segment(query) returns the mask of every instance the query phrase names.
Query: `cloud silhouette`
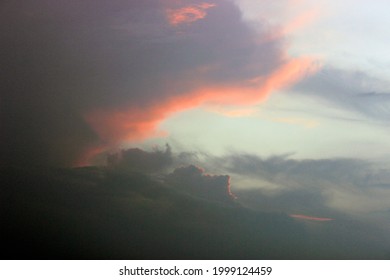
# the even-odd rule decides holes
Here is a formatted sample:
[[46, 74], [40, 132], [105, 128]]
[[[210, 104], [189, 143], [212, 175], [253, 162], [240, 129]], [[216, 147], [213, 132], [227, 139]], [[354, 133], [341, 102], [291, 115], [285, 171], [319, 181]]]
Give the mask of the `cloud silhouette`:
[[165, 182], [169, 185], [176, 187], [180, 190], [183, 190], [189, 194], [209, 200], [225, 202], [232, 202], [236, 196], [230, 191], [230, 177], [227, 175], [210, 175], [205, 173], [203, 169], [193, 165], [185, 167], [181, 167], [174, 170], [173, 173], [166, 175]]
[[110, 168], [131, 171], [137, 171], [146, 173], [151, 174], [149, 173], [161, 172], [165, 170], [173, 164], [173, 158], [171, 148], [167, 143], [165, 151], [157, 149], [151, 152], [148, 152], [138, 148], [134, 148], [122, 150], [120, 152], [107, 155], [107, 163]]

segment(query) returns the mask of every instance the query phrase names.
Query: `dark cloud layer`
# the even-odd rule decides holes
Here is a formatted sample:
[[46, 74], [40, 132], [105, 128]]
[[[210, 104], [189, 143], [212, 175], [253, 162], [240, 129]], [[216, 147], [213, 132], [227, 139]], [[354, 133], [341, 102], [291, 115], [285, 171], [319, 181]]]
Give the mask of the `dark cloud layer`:
[[[91, 168], [70, 170], [53, 170], [42, 173], [7, 169], [8, 181], [15, 188], [3, 190], [2, 213], [2, 239], [7, 241], [9, 250], [2, 250], [1, 257], [5, 259], [127, 259], [199, 259], [274, 258], [286, 258], [295, 255], [296, 242], [301, 239], [302, 228], [286, 216], [280, 215], [265, 215], [241, 208], [236, 205], [224, 205], [211, 203], [176, 191], [171, 187], [162, 185], [139, 173], [121, 173], [100, 169]], [[275, 249], [267, 240], [276, 240], [283, 245]]]
[[[277, 155], [265, 158], [252, 154], [233, 153], [220, 156], [198, 153], [175, 153], [168, 144], [165, 150], [156, 148], [150, 152], [137, 149], [130, 149], [121, 152], [126, 156], [110, 156], [118, 162], [111, 166], [124, 171], [132, 171], [145, 172], [170, 185], [195, 196], [216, 201], [230, 201], [232, 197], [237, 196], [237, 201], [245, 206], [259, 210], [281, 212], [285, 213], [336, 219], [348, 217], [390, 228], [390, 224], [384, 216], [390, 208], [389, 198], [390, 194], [390, 179], [388, 168], [381, 163], [351, 158], [305, 159], [295, 159], [290, 155]], [[209, 175], [200, 167], [204, 167], [209, 174], [229, 174], [227, 175]]]
[[2, 177], [1, 192], [1, 229], [2, 240], [8, 244], [7, 249], [1, 250], [1, 259], [372, 259], [383, 259], [388, 257], [388, 243], [384, 243], [380, 231], [374, 230], [356, 222], [346, 220], [334, 221], [324, 224], [313, 222], [308, 227], [284, 214], [259, 212], [245, 208], [236, 204], [216, 203], [212, 201], [198, 198], [169, 185], [159, 183], [145, 174], [119, 171], [111, 169], [90, 167], [74, 169], [28, 169], [2, 168], [2, 174], [8, 174]]
[[[0, 35], [1, 139], [1, 156], [3, 162], [14, 163], [60, 165], [74, 164], [82, 153], [129, 138], [146, 137], [154, 128], [157, 121], [169, 115], [169, 111], [192, 106], [190, 100], [176, 108], [164, 108], [164, 102], [205, 86], [236, 85], [251, 78], [268, 75], [284, 63], [283, 46], [280, 39], [267, 40], [268, 29], [258, 33], [242, 21], [239, 9], [231, 1], [218, 1], [216, 6], [207, 10], [207, 16], [194, 22], [171, 26], [166, 10], [202, 3], [198, 1], [183, 1], [178, 4], [154, 0], [140, 1], [34, 1], [3, 1], [0, 7]], [[159, 107], [158, 114], [147, 110], [155, 107]], [[140, 126], [138, 122], [150, 122], [149, 126]], [[145, 114], [131, 112], [146, 109]]]

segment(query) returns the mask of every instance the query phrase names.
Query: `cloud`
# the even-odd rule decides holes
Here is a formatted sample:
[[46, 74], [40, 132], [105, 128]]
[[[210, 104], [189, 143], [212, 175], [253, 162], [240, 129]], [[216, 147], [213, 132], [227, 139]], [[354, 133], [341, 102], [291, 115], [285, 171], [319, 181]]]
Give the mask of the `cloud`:
[[[192, 196], [185, 195], [175, 188], [161, 184], [142, 173], [121, 172], [106, 169], [89, 167], [91, 168], [37, 170], [7, 169], [7, 178], [14, 188], [4, 190], [5, 197], [13, 197], [12, 202], [1, 197], [5, 220], [1, 219], [2, 235], [13, 250], [1, 250], [2, 259], [230, 259], [285, 258], [293, 255], [300, 250], [285, 251], [286, 248], [296, 248], [304, 229], [286, 216], [280, 215], [256, 213], [234, 204], [222, 204]], [[274, 244], [274, 240], [281, 241]]]
[[147, 151], [137, 148], [124, 149], [116, 153], [107, 154], [107, 167], [112, 170], [122, 172], [136, 172], [151, 175], [170, 186], [174, 187], [178, 190], [196, 197], [212, 201], [217, 201], [226, 203], [230, 203], [237, 197], [231, 192], [230, 185], [230, 176], [226, 175], [212, 175], [208, 174], [200, 167], [193, 165], [197, 160], [191, 155], [187, 153], [181, 153], [177, 154], [173, 153], [170, 145], [166, 144], [165, 151], [156, 146], [153, 151]]
[[216, 4], [206, 3], [201, 3], [201, 4], [189, 6], [184, 7], [175, 9], [168, 9], [167, 12], [167, 16], [170, 24], [175, 26], [186, 23], [191, 23], [199, 20], [204, 18], [207, 14], [206, 10], [208, 9], [216, 6]]
[[362, 182], [362, 180], [370, 170], [369, 163], [362, 160], [345, 158], [317, 159], [307, 159], [299, 160], [291, 158], [291, 154], [281, 155], [277, 155], [266, 158], [251, 154], [229, 154], [220, 158], [214, 158], [212, 164], [225, 168], [227, 171], [249, 176], [253, 176], [266, 179], [271, 181], [276, 178], [281, 180], [284, 176], [288, 176], [290, 180], [294, 178], [298, 179], [303, 178], [314, 180], [322, 179], [337, 182], [350, 182], [357, 183]]
[[227, 175], [210, 175], [205, 173], [203, 169], [193, 165], [185, 167], [181, 167], [174, 170], [174, 172], [166, 176], [165, 181], [166, 183], [197, 197], [200, 197], [207, 200], [225, 202], [231, 203], [236, 196], [230, 191], [230, 177]]
[[[273, 90], [291, 84], [307, 74], [311, 64], [311, 58], [291, 58], [287, 53], [287, 47], [282, 38], [266, 39], [275, 31], [264, 22], [263, 30], [256, 30], [243, 20], [240, 10], [230, 1], [220, 1], [213, 7], [202, 1], [191, 1], [188, 5], [155, 0], [141, 1], [59, 1], [53, 2], [24, 0], [19, 2], [7, 1], [2, 4], [0, 15], [2, 53], [0, 57], [2, 68], [0, 83], [2, 92], [1, 103], [1, 153], [3, 162], [19, 164], [69, 165], [83, 161], [97, 153], [117, 147], [124, 141], [132, 141], [160, 135], [158, 124], [176, 112], [210, 103], [219, 104], [252, 104], [260, 102]], [[181, 15], [175, 26], [170, 23], [166, 12], [169, 8], [176, 15]], [[189, 13], [187, 7], [193, 7]]]
[[[294, 159], [289, 155], [282, 155], [265, 158], [251, 154], [232, 153], [221, 156], [198, 153], [174, 153], [168, 145], [165, 151], [157, 148], [151, 152], [135, 149], [124, 150], [119, 156], [109, 156], [109, 160], [115, 169], [141, 172], [158, 175], [157, 178], [183, 192], [211, 201], [229, 202], [234, 201], [249, 208], [264, 211], [301, 215], [311, 217], [328, 217], [334, 219], [351, 218], [381, 226], [390, 228], [390, 224], [382, 219], [390, 208], [389, 200], [390, 196], [390, 179], [387, 169], [379, 164], [363, 160], [350, 158], [308, 159]], [[228, 175], [208, 175], [201, 166], [213, 174], [230, 174]]]
[[290, 214], [289, 216], [293, 218], [301, 219], [306, 220], [313, 221], [326, 222], [334, 220], [331, 218], [316, 217], [303, 215], [297, 214]]
[[342, 109], [369, 119], [387, 124], [390, 116], [390, 103], [389, 84], [385, 81], [376, 78], [362, 71], [344, 70], [325, 66], [322, 70], [295, 85], [292, 89], [293, 93], [309, 95], [311, 98], [315, 98], [323, 100], [332, 105]]
[[[381, 164], [364, 160], [349, 158], [310, 159], [293, 159], [291, 155], [282, 155], [265, 158], [252, 154], [234, 153], [218, 156], [196, 152], [189, 153], [185, 152], [177, 153], [173, 152], [169, 145], [164, 149], [156, 148], [150, 152], [135, 148], [121, 151], [120, 153], [108, 155], [109, 166], [115, 170], [135, 171], [150, 174], [181, 191], [211, 201], [229, 202], [234, 201], [252, 209], [313, 217], [327, 217], [336, 219], [349, 217], [378, 225], [388, 227], [390, 226], [383, 218], [390, 208], [389, 200], [390, 196], [390, 183], [389, 170]], [[213, 174], [230, 174], [228, 175], [209, 175], [199, 165]]]
[[256, 155], [236, 153], [218, 157], [210, 156], [204, 160], [203, 166], [215, 171], [228, 173], [231, 177], [232, 191], [239, 197], [239, 202], [248, 207], [265, 211], [281, 211], [285, 213], [316, 217], [329, 217], [337, 219], [341, 217], [347, 217], [374, 224], [380, 227], [390, 228], [390, 223], [383, 217], [390, 207], [390, 181], [388, 175], [388, 169], [380, 164], [363, 160], [350, 158], [310, 159], [294, 159], [289, 155], [275, 156], [267, 158], [263, 158]]
[[161, 172], [165, 170], [173, 164], [173, 158], [170, 146], [167, 143], [165, 151], [161, 151], [161, 150], [157, 148], [152, 152], [148, 152], [137, 148], [125, 149], [120, 151], [120, 152], [107, 155], [107, 165], [111, 168], [130, 171], [136, 171], [146, 173], [148, 174], [156, 172]]
[[[2, 238], [10, 245], [0, 252], [2, 259], [206, 259], [385, 259], [388, 255], [390, 242], [387, 233], [363, 223], [339, 217], [330, 223], [301, 223], [283, 213], [254, 211], [234, 203], [221, 203], [213, 198], [211, 187], [220, 187], [214, 193], [226, 196], [226, 176], [208, 176], [193, 165], [174, 172], [177, 186], [161, 183], [141, 172], [122, 172], [116, 169], [100, 167], [61, 169], [17, 168], [0, 166], [3, 182], [0, 186], [1, 192], [0, 203], [3, 214], [1, 220]], [[190, 195], [183, 190], [195, 187], [195, 182], [201, 189], [206, 186], [210, 189], [206, 197], [199, 198], [199, 188], [196, 194]]]

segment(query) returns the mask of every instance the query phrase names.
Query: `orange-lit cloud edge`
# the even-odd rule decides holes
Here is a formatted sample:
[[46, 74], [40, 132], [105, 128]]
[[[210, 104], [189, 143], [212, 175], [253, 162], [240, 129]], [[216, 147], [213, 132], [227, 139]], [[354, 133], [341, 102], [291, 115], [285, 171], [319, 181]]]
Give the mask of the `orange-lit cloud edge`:
[[143, 108], [137, 107], [129, 107], [124, 110], [97, 110], [91, 111], [85, 115], [86, 121], [95, 131], [99, 136], [103, 144], [90, 149], [76, 165], [84, 165], [88, 164], [89, 160], [98, 154], [113, 148], [117, 147], [124, 142], [140, 141], [148, 138], [161, 136], [158, 131], [159, 124], [171, 116], [175, 113], [205, 105], [243, 105], [248, 106], [257, 104], [265, 100], [271, 92], [290, 85], [317, 70], [318, 66], [315, 65], [312, 57], [306, 57], [292, 59], [280, 67], [279, 69], [267, 76], [263, 76], [243, 82], [237, 85], [221, 86], [206, 85], [190, 92], [184, 92], [183, 94], [171, 97]]

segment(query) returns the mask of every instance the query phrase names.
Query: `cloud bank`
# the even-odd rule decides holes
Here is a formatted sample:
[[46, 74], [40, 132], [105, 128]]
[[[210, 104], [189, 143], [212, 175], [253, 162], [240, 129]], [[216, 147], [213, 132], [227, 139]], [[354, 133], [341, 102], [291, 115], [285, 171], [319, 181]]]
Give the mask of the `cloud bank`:
[[[281, 212], [298, 218], [315, 221], [354, 219], [374, 224], [378, 226], [390, 229], [390, 223], [385, 218], [390, 208], [390, 179], [388, 168], [379, 163], [359, 159], [347, 158], [307, 159], [295, 159], [290, 155], [280, 155], [264, 158], [254, 154], [232, 153], [221, 156], [197, 153], [175, 153], [168, 144], [165, 150], [156, 149], [150, 153], [136, 148], [122, 151], [123, 155], [116, 167], [122, 170], [143, 172], [153, 175], [161, 181], [193, 196], [212, 201], [227, 202], [235, 202], [253, 209], [270, 212]], [[211, 174], [227, 174], [225, 175], [209, 175]]]
[[320, 217], [297, 214], [293, 217], [281, 212], [266, 212], [250, 209], [237, 203], [226, 203], [227, 176], [210, 176], [193, 166], [178, 169], [170, 174], [165, 182], [159, 182], [151, 176], [140, 171], [134, 172], [114, 168], [96, 167], [67, 169], [7, 168], [0, 167], [3, 175], [0, 200], [2, 237], [8, 245], [0, 254], [1, 259], [258, 259], [385, 259], [389, 257], [390, 242], [386, 233], [367, 224], [341, 217], [327, 222]]
[[390, 224], [386, 216], [390, 208], [390, 180], [388, 167], [380, 163], [350, 158], [310, 159], [302, 160], [294, 159], [288, 155], [276, 156], [265, 158], [256, 155], [235, 153], [220, 157], [211, 156], [205, 160], [205, 167], [225, 172], [231, 176], [232, 191], [239, 197], [239, 201], [248, 207], [264, 211], [280, 211], [293, 215], [334, 219], [350, 219], [362, 221], [390, 230]]

